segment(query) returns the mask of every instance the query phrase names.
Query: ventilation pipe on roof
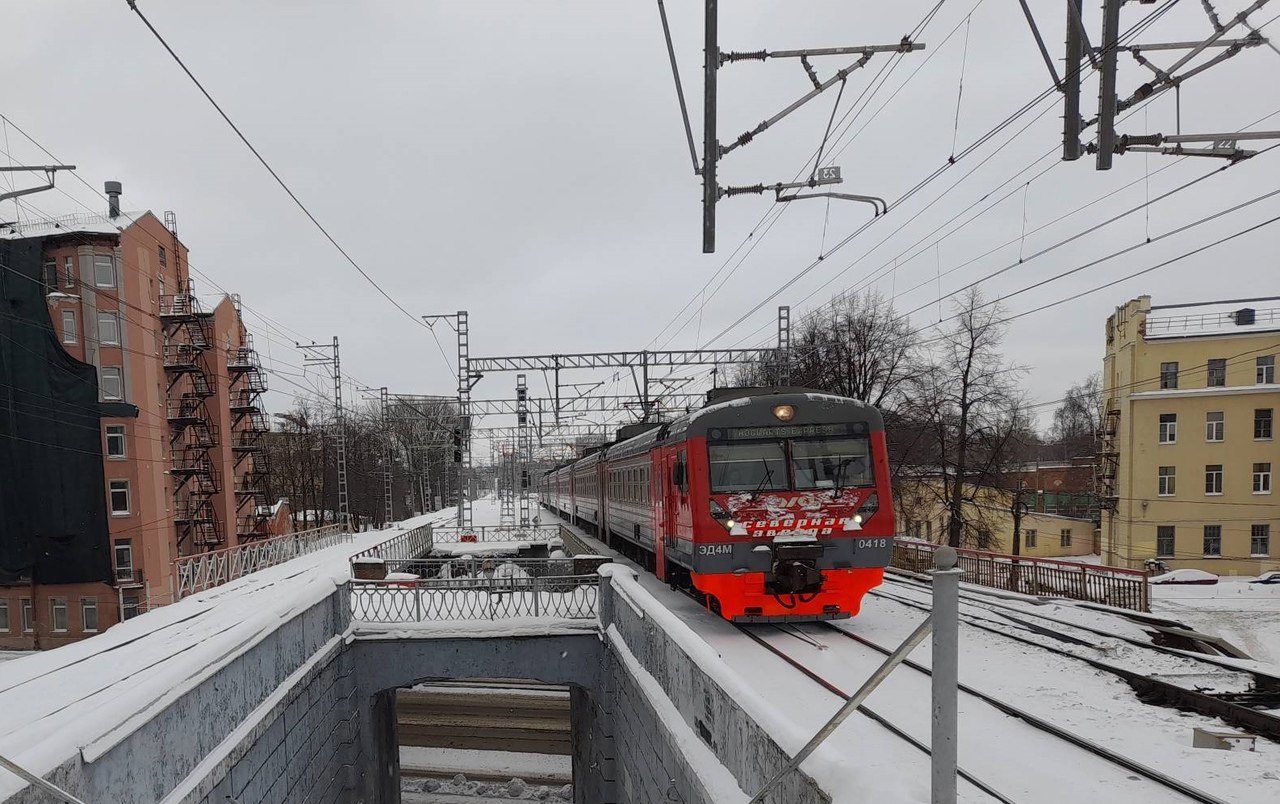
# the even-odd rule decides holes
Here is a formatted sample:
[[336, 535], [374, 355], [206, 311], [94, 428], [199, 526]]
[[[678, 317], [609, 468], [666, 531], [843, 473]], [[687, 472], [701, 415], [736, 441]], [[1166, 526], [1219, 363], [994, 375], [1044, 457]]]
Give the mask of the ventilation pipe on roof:
[[120, 196], [122, 192], [122, 184], [118, 181], [106, 181], [104, 187], [105, 191], [108, 197], [109, 206], [108, 213], [109, 218], [114, 219], [120, 216]]

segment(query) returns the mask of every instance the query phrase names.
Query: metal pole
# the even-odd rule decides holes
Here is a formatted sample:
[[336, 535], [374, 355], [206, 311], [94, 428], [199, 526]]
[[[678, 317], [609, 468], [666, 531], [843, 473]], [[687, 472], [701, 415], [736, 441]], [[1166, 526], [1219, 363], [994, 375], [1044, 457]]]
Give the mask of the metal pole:
[[85, 804], [82, 800], [62, 790], [46, 780], [29, 772], [25, 769], [3, 756], [0, 756], [0, 766], [6, 769], [29, 783], [68, 804]]
[[904, 661], [913, 649], [919, 645], [930, 632], [936, 613], [925, 618], [897, 649], [891, 654], [862, 686], [846, 702], [824, 726], [785, 767], [772, 777], [747, 804], [759, 804], [769, 792], [775, 788], [785, 776], [800, 766], [827, 737], [856, 710], [896, 667]]
[[1068, 4], [1065, 70], [1062, 88], [1064, 95], [1064, 124], [1063, 161], [1073, 161], [1079, 159], [1082, 154], [1080, 139], [1081, 126], [1080, 103], [1081, 75], [1083, 48], [1080, 28], [1078, 24], [1081, 14], [1083, 0], [1066, 0]]
[[344, 531], [351, 531], [346, 466], [346, 423], [342, 395], [342, 377], [340, 365], [339, 344], [338, 336], [334, 336], [332, 341], [335, 397], [335, 410], [337, 419], [338, 437], [337, 449], [338, 475], [339, 519]]
[[389, 397], [388, 388], [384, 386], [380, 389], [382, 406], [382, 425], [387, 444], [384, 473], [384, 526], [389, 526], [393, 519], [393, 497], [392, 488], [393, 484], [392, 469], [394, 454], [394, 446], [389, 427]]
[[704, 212], [703, 231], [703, 253], [715, 253], [715, 206], [718, 200], [717, 167], [719, 152], [716, 121], [717, 75], [719, 64], [717, 0], [705, 0], [704, 99], [704, 117], [703, 208]]
[[932, 734], [931, 742], [932, 786], [931, 804], [955, 804], [957, 796], [958, 629], [958, 583], [963, 571], [957, 568], [957, 554], [954, 548], [942, 547], [935, 552], [935, 569], [933, 573], [933, 602], [931, 619], [933, 623], [932, 654]]
[[1120, 12], [1124, 0], [1104, 0], [1100, 74], [1099, 85], [1097, 152], [1096, 169], [1101, 170], [1111, 170], [1114, 154], [1116, 136], [1114, 126], [1117, 107], [1116, 82]]

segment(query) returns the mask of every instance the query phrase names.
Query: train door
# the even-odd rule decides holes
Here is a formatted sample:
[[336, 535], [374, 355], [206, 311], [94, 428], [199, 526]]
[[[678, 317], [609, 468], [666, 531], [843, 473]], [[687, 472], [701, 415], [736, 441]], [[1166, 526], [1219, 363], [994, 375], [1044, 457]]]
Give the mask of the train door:
[[658, 451], [651, 485], [654, 500], [655, 544], [655, 573], [659, 579], [670, 581], [667, 563], [667, 550], [669, 546], [674, 545], [676, 536], [676, 521], [678, 489], [674, 483], [678, 461], [675, 450], [667, 451]]

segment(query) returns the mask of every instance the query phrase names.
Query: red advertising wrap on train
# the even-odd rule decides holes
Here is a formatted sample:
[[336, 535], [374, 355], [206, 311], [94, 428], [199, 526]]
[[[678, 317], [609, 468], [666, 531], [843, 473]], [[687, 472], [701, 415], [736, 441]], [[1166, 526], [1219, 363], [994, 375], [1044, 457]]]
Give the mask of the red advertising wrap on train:
[[708, 406], [670, 422], [632, 425], [620, 431], [619, 440], [547, 473], [541, 481], [540, 501], [561, 516], [589, 530], [672, 585], [688, 589], [716, 613], [734, 622], [835, 619], [856, 615], [866, 591], [880, 584], [891, 557], [894, 525], [883, 422], [878, 410], [857, 400], [795, 388], [752, 388], [712, 391]]

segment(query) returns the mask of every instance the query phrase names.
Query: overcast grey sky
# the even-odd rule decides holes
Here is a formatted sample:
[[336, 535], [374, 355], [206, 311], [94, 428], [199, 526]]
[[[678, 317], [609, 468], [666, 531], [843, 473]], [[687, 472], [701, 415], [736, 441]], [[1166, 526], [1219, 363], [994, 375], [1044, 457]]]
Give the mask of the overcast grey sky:
[[[279, 173], [362, 266], [412, 313], [471, 312], [473, 356], [695, 346], [713, 337], [868, 219], [869, 206], [798, 202], [729, 263], [733, 277], [655, 341], [662, 328], [734, 252], [773, 205], [767, 196], [726, 199], [719, 206], [719, 253], [700, 253], [700, 184], [691, 171], [654, 0], [308, 0], [141, 1], [139, 5]], [[344, 367], [357, 381], [407, 393], [453, 393], [453, 379], [428, 333], [394, 309], [333, 250], [240, 143], [122, 0], [7, 0], [0, 5], [0, 111], [92, 184], [122, 180], [126, 209], [175, 210], [194, 267], [288, 330], [278, 332], [250, 315], [260, 349], [281, 373], [302, 370], [292, 339], [341, 337]], [[1055, 95], [843, 247], [714, 346], [766, 344], [779, 302], [803, 312], [836, 291], [871, 283], [923, 328], [938, 320], [938, 297], [1001, 267], [1017, 266], [983, 288], [1001, 296], [1277, 187], [1280, 157], [1270, 152], [1045, 256], [1016, 262], [1074, 233], [1223, 165], [1218, 160], [1125, 154], [1108, 174], [1095, 172], [1091, 160], [1057, 163], [1062, 113]], [[929, 49], [903, 57], [843, 138], [833, 138], [847, 191], [896, 199], [974, 140], [1048, 86], [1048, 76], [1015, 0], [948, 0], [920, 38]], [[1104, 319], [1118, 303], [1147, 292], [1159, 304], [1279, 294], [1276, 226], [1146, 275], [1012, 323], [1007, 356], [1030, 367], [1025, 386], [1032, 400], [1048, 400], [1101, 365]], [[896, 42], [920, 21], [935, 0], [872, 3], [829, 0], [739, 0], [721, 4], [721, 48], [731, 51]], [[1184, 132], [1280, 127], [1280, 100], [1280, 54], [1259, 46], [1188, 82], [1181, 96]], [[1012, 314], [1085, 291], [1276, 215], [1280, 202], [1270, 199], [1008, 300]], [[836, 96], [831, 92], [724, 160], [720, 176], [725, 185], [790, 180], [817, 147]], [[721, 72], [720, 138], [728, 141], [810, 88], [798, 62], [729, 64]], [[701, 3], [667, 2], [695, 131], [701, 130]], [[1211, 32], [1198, 3], [1187, 0], [1159, 20], [1139, 41], [1200, 38]], [[104, 204], [84, 186], [62, 177], [59, 191], [31, 197], [22, 215], [65, 214]], [[1173, 131], [1174, 99], [1171, 92], [1133, 114], [1120, 131]], [[1064, 40], [1060, 0], [1032, 0], [1055, 59]], [[985, 203], [1010, 196], [935, 246], [933, 230], [999, 187]], [[837, 115], [847, 112], [891, 57], [880, 54], [850, 79]], [[0, 146], [18, 163], [48, 162], [37, 146], [9, 127]], [[511, 397], [513, 375], [482, 379], [477, 397]], [[1147, 76], [1125, 56], [1119, 84], [1124, 95]], [[270, 405], [279, 411], [297, 389], [275, 376]], [[853, 58], [814, 60], [824, 79]], [[1126, 29], [1154, 8], [1134, 4], [1123, 10]], [[1251, 18], [1260, 25], [1280, 13], [1276, 2]], [[1091, 80], [1082, 93], [1087, 116], [1097, 100]], [[1219, 2], [1224, 20], [1248, 3]], [[452, 332], [438, 329], [452, 361]], [[1085, 4], [1096, 33], [1098, 3]]]

